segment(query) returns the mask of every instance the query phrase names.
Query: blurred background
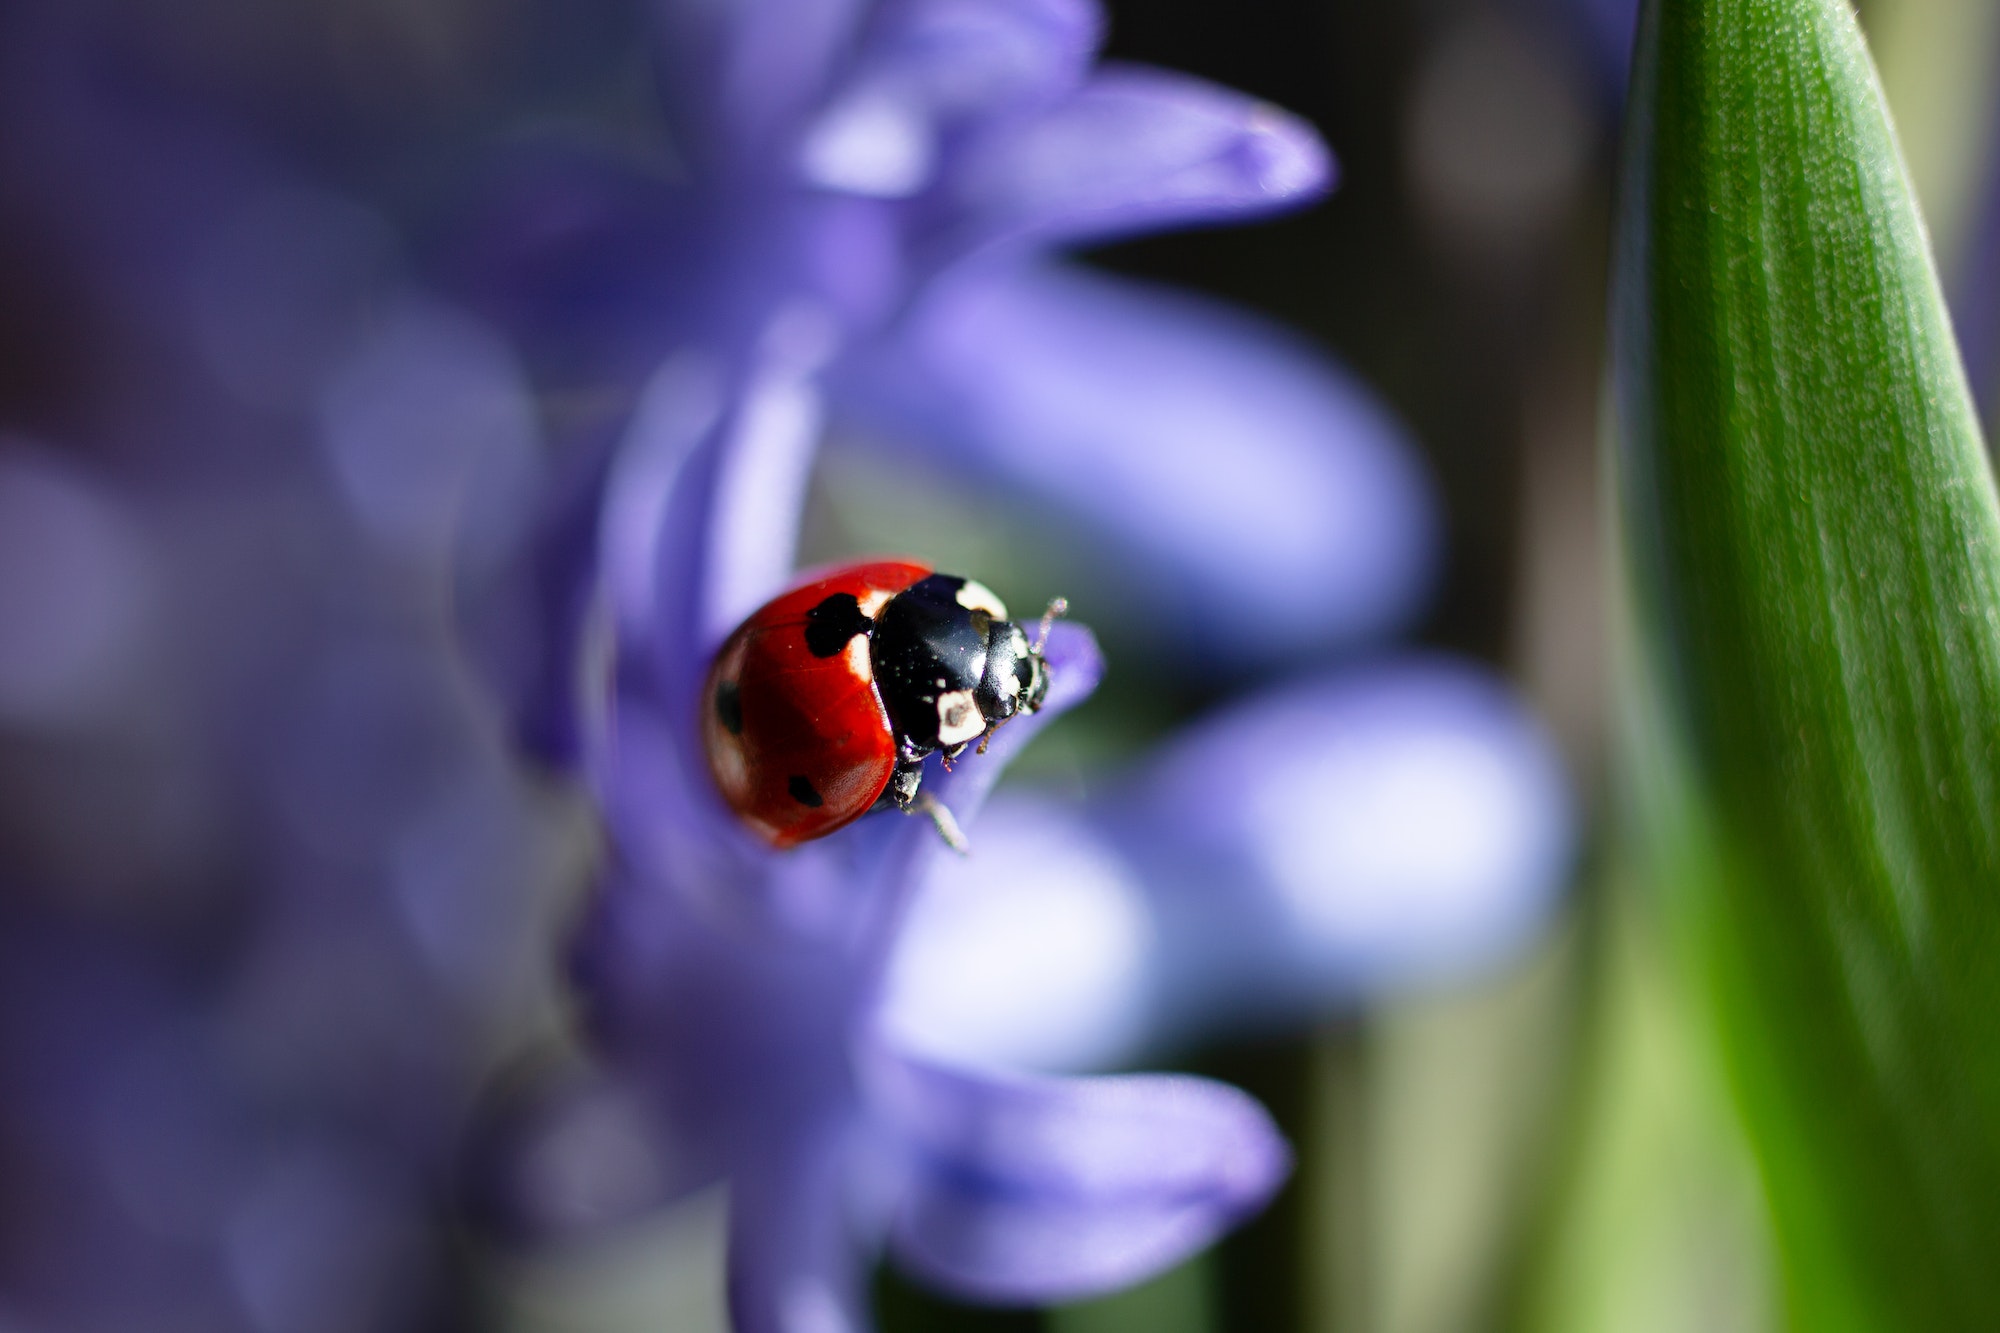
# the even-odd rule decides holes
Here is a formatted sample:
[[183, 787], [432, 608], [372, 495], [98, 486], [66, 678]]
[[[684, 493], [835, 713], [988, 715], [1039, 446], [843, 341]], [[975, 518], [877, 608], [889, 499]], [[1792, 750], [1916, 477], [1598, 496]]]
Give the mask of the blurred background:
[[[558, 948], [602, 845], [585, 798], [522, 757], [463, 644], [468, 617], [530, 521], [549, 421], [591, 415], [587, 388], [541, 393], [505, 334], [457, 300], [465, 231], [508, 140], [584, 121], [646, 146], [649, 90], [638, 7], [503, 0], [198, 0], [172, 8], [19, 0], [0, 11], [0, 1331], [449, 1328], [572, 1331], [721, 1330], [721, 1199], [704, 1196], [609, 1236], [540, 1253], [499, 1245], [466, 1219], [460, 1168], [482, 1105], [569, 1039]], [[1526, 948], [1451, 985], [1415, 982], [1279, 1029], [1204, 1041], [1154, 1060], [1236, 1082], [1269, 1106], [1297, 1149], [1298, 1170], [1270, 1210], [1210, 1251], [1136, 1291], [1055, 1311], [972, 1310], [881, 1271], [875, 1301], [882, 1328], [1106, 1332], [1765, 1329], [1777, 1313], [1755, 1182], [1651, 914], [1618, 858], [1607, 746], [1607, 568], [1596, 437], [1608, 227], [1631, 8], [1615, 0], [1116, 0], [1106, 54], [1193, 73], [1268, 100], [1317, 125], [1340, 162], [1332, 198], [1276, 220], [1146, 238], [1088, 251], [1099, 269], [1202, 291], [1274, 318], [1338, 358], [1400, 418], [1436, 489], [1444, 524], [1437, 587], [1407, 642], [1483, 661], [1515, 686], [1561, 750], [1583, 829], [1562, 903]], [[1020, 607], [1066, 590], [1105, 642], [1113, 683], [1027, 755], [1009, 782], [1077, 782], [1296, 667], [1184, 660], [1092, 586], [1085, 547], [1033, 508], [836, 446], [806, 499], [805, 557], [908, 548], [983, 578]], [[2000, 370], [2000, 173], [1993, 170], [2000, 7], [1987, 0], [1880, 0], [1862, 7], [1981, 392]]]

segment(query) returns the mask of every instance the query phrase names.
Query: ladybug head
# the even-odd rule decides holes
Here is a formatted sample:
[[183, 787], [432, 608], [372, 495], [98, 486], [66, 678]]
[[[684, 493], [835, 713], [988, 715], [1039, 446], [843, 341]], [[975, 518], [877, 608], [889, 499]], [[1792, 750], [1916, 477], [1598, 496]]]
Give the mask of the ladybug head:
[[1042, 635], [1032, 642], [1022, 626], [1007, 619], [1004, 605], [981, 584], [955, 576], [935, 573], [892, 597], [879, 613], [870, 643], [874, 680], [890, 718], [901, 752], [918, 756], [940, 748], [950, 756], [1020, 711], [1039, 709], [1049, 690]]
[[982, 678], [975, 692], [975, 702], [988, 725], [1000, 723], [1022, 710], [1035, 711], [1041, 706], [1049, 687], [1046, 665], [1039, 643], [1031, 643], [1020, 623], [1004, 620], [992, 620], [988, 629], [986, 659]]

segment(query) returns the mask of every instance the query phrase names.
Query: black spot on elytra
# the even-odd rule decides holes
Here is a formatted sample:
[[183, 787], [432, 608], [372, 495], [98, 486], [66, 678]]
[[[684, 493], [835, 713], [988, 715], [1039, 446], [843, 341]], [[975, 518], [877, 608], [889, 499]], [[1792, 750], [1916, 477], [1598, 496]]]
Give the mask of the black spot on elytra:
[[815, 657], [830, 658], [841, 652], [856, 635], [869, 633], [874, 623], [861, 612], [856, 596], [850, 593], [837, 593], [829, 596], [806, 612], [805, 640], [809, 650]]
[[732, 680], [718, 683], [715, 696], [716, 715], [722, 726], [733, 735], [742, 735], [743, 721], [739, 684]]
[[792, 775], [788, 783], [788, 793], [799, 803], [810, 808], [819, 808], [824, 804], [823, 798], [804, 775]]

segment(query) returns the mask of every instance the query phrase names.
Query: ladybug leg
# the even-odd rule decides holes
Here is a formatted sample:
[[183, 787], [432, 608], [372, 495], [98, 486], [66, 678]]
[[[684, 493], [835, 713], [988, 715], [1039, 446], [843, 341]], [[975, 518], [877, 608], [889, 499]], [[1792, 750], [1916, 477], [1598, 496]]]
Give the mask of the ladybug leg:
[[911, 812], [924, 814], [930, 818], [945, 844], [961, 856], [970, 855], [970, 846], [951, 811], [926, 790], [918, 795]]
[[910, 813], [918, 800], [922, 774], [922, 758], [905, 754], [899, 758], [889, 782], [873, 809], [893, 808]]

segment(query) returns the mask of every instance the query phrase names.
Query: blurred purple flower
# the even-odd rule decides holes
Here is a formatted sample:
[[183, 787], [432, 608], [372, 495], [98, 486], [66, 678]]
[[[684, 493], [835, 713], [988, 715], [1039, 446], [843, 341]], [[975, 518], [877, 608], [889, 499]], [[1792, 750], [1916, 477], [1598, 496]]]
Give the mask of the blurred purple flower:
[[153, 45], [132, 6], [28, 4], [0, 7], [0, 345], [0, 779], [0, 1325], [76, 1333], [441, 1329], [469, 1318], [470, 1295], [444, 1223], [451, 1160], [475, 1090], [545, 996], [541, 902], [561, 850], [548, 812], [467, 680], [444, 615], [455, 572], [481, 578], [527, 512], [536, 438], [525, 388], [501, 339], [412, 280], [388, 219], [270, 150], [268, 125], [245, 126], [195, 67], [213, 49]]

